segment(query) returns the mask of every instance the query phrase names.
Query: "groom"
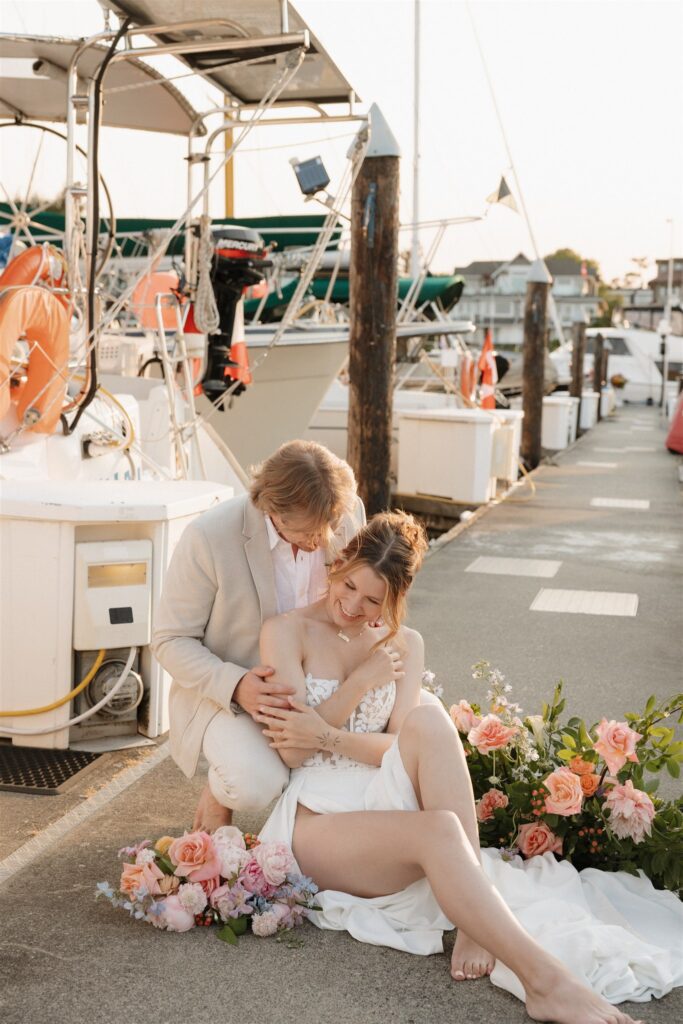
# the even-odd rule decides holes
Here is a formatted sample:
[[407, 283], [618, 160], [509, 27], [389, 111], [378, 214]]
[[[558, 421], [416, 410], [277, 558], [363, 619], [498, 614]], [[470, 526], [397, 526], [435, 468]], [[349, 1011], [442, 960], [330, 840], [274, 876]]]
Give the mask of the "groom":
[[202, 750], [209, 763], [208, 781], [197, 808], [193, 827], [210, 831], [231, 821], [234, 809], [261, 810], [280, 794], [290, 774], [275, 750], [271, 749], [253, 717], [261, 707], [286, 707], [294, 688], [271, 682], [272, 667], [259, 665], [259, 633], [264, 619], [317, 601], [327, 590], [326, 566], [365, 523], [365, 514], [350, 467], [322, 446], [306, 441], [292, 441], [284, 445], [255, 470], [249, 493], [222, 504], [201, 515], [186, 528], [172, 557], [155, 623], [151, 650], [173, 679], [170, 695], [170, 744], [173, 758], [188, 778], [194, 776]]

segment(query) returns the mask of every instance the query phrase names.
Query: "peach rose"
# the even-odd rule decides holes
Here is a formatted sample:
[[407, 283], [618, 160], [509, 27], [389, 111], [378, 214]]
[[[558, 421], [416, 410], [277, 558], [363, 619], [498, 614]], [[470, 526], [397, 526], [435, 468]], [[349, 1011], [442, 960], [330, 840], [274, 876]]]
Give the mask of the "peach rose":
[[449, 713], [452, 720], [459, 732], [468, 733], [481, 721], [480, 717], [476, 715], [468, 701], [461, 699], [458, 703], [451, 706]]
[[597, 727], [599, 741], [595, 743], [594, 748], [603, 758], [610, 772], [616, 774], [627, 761], [638, 762], [638, 758], [635, 752], [635, 745], [643, 737], [629, 727], [625, 722], [608, 721], [604, 718]]
[[579, 776], [589, 775], [595, 771], [595, 764], [584, 760], [579, 756], [577, 754], [569, 763], [569, 767], [572, 772]]
[[148, 861], [137, 864], [131, 864], [127, 863], [123, 865], [121, 878], [119, 886], [121, 892], [135, 898], [141, 888], [145, 888], [150, 895], [159, 895], [162, 891], [159, 884], [160, 880], [164, 877], [163, 873], [153, 861]]
[[567, 767], [562, 767], [557, 769], [544, 780], [544, 786], [548, 789], [549, 793], [545, 800], [545, 811], [549, 813], [567, 816], [581, 812], [583, 793], [580, 779]]
[[194, 882], [200, 882], [220, 874], [220, 865], [217, 853], [211, 837], [207, 832], [198, 831], [191, 833], [186, 833], [181, 837], [174, 840], [168, 850], [168, 855], [175, 867], [175, 875], [188, 878]]
[[504, 808], [508, 806], [508, 796], [496, 789], [489, 789], [477, 803], [476, 808], [477, 818], [481, 821], [487, 821], [493, 817], [493, 813], [496, 808]]
[[468, 733], [467, 740], [482, 754], [487, 754], [491, 751], [504, 748], [519, 731], [518, 726], [506, 726], [496, 715], [488, 714], [475, 726]]
[[593, 773], [591, 774], [585, 774], [580, 776], [580, 782], [584, 797], [589, 797], [595, 794], [598, 788], [600, 782], [600, 778], [597, 774]]
[[646, 835], [650, 834], [655, 811], [654, 805], [648, 794], [635, 788], [630, 779], [623, 784], [617, 784], [610, 790], [604, 802], [610, 813], [609, 823], [612, 831], [620, 838], [631, 838], [635, 844], [642, 842]]
[[539, 822], [533, 822], [520, 826], [517, 845], [523, 855], [528, 858], [548, 852], [562, 854], [563, 840], [555, 835], [545, 823]]

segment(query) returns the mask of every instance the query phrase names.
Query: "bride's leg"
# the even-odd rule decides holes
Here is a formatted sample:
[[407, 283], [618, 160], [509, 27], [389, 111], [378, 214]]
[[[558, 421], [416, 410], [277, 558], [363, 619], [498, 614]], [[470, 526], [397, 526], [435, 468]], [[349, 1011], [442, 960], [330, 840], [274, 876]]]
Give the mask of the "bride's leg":
[[298, 814], [293, 837], [294, 854], [303, 872], [312, 877], [321, 889], [332, 889], [367, 898], [399, 891], [425, 875], [441, 908], [450, 920], [466, 929], [481, 946], [489, 949], [518, 976], [525, 990], [527, 1011], [533, 1019], [561, 1024], [634, 1024], [632, 1019], [589, 990], [532, 939], [519, 924], [484, 874], [458, 817], [450, 811], [369, 812], [328, 815]]
[[[421, 807], [425, 810], [450, 810], [457, 814], [466, 835], [476, 855], [480, 859], [479, 837], [473, 790], [463, 747], [456, 728], [440, 706], [422, 705], [413, 710], [406, 718], [399, 736], [399, 747], [402, 761], [411, 780]], [[451, 973], [456, 981], [481, 977], [491, 973], [495, 962], [492, 955], [469, 937], [463, 929], [459, 927], [451, 961]]]

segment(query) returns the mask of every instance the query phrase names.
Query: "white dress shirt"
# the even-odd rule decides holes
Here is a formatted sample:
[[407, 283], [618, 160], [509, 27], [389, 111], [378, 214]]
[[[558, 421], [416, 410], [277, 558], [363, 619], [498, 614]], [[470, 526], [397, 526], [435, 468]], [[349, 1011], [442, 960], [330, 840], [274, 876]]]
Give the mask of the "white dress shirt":
[[291, 544], [280, 537], [269, 516], [265, 515], [265, 519], [268, 535], [274, 571], [278, 613], [282, 613], [311, 604], [324, 596], [328, 585], [324, 550], [319, 548], [312, 552], [298, 550], [295, 559]]

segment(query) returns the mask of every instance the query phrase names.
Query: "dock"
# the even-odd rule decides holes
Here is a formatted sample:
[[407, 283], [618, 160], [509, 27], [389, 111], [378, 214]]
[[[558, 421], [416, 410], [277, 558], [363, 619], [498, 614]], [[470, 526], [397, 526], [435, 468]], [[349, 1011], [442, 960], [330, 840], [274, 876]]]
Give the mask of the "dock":
[[[52, 1024], [205, 1024], [226, 1020], [280, 1024], [428, 1024], [438, 1021], [466, 1024], [520, 1024], [528, 1020], [522, 1004], [484, 979], [455, 985], [449, 978], [447, 956], [418, 957], [356, 942], [346, 933], [320, 932], [309, 926], [268, 941], [247, 935], [236, 948], [225, 946], [209, 928], [178, 936], [138, 924], [93, 895], [98, 880], [118, 881], [117, 849], [138, 838], [180, 833], [188, 826], [204, 777], [186, 781], [162, 745], [107, 754], [70, 790], [51, 798], [0, 793], [0, 912], [2, 916], [0, 1021], [15, 1024], [42, 1019], [48, 1010]], [[564, 679], [567, 711], [592, 721], [639, 709], [652, 691], [663, 697], [680, 688], [683, 672], [683, 539], [678, 459], [664, 449], [665, 428], [656, 408], [627, 405], [532, 474], [535, 492], [525, 482], [460, 530], [435, 544], [411, 593], [409, 623], [425, 635], [428, 667], [435, 672], [448, 702], [481, 697], [469, 666], [485, 658], [504, 673], [525, 713], [536, 713], [558, 679]], [[676, 990], [662, 1001], [620, 1007], [650, 1024], [673, 1024], [683, 1018], [683, 991]], [[236, 825], [256, 832], [265, 816], [236, 815]], [[679, 783], [662, 780], [669, 797]]]

